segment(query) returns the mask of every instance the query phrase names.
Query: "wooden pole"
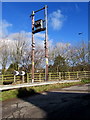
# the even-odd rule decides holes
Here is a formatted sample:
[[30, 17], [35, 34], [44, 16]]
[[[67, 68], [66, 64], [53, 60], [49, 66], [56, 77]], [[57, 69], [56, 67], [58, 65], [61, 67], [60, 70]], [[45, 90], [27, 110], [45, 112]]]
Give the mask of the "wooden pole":
[[47, 21], [48, 23], [47, 18], [47, 5], [45, 5], [45, 22], [46, 26], [45, 37], [45, 55], [46, 63], [45, 76], [45, 81], [48, 81], [48, 28]]
[[33, 33], [34, 29], [34, 11], [32, 11], [32, 16], [31, 14], [32, 18], [32, 84], [34, 81], [34, 52], [35, 48], [34, 35]]

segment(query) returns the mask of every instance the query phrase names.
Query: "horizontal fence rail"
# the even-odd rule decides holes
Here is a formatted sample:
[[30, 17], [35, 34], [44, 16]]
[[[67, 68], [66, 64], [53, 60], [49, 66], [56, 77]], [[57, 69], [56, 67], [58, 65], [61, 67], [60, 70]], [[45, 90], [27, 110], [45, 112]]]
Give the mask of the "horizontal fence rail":
[[[66, 80], [80, 80], [85, 78], [86, 79], [90, 79], [90, 71], [78, 71], [74, 72], [60, 72], [52, 73], [48, 73], [48, 80], [51, 81]], [[12, 83], [18, 84], [19, 82], [19, 84], [24, 82], [25, 83], [31, 83], [32, 81], [32, 74], [31, 73], [27, 73], [23, 76], [18, 76], [20, 75], [16, 76], [12, 74], [0, 75], [0, 84], [14, 84]], [[45, 80], [45, 73], [34, 73], [35, 78], [34, 76], [34, 82], [44, 82]]]

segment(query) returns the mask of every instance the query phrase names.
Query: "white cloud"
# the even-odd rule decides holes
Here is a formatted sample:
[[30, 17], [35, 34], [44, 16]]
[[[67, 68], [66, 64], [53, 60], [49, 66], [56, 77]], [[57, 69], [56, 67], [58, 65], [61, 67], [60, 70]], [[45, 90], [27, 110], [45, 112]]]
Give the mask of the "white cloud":
[[[2, 40], [1, 38], [0, 42], [2, 42], [0, 44], [4, 44], [3, 43], [7, 44], [10, 49], [13, 49], [15, 46], [14, 45], [17, 40], [18, 40], [19, 36], [20, 33], [20, 39], [25, 40], [29, 48], [30, 47], [31, 47], [32, 42], [31, 38], [32, 39], [31, 37], [32, 33], [31, 32], [27, 32], [23, 31], [22, 33], [22, 31], [18, 33], [13, 33], [11, 34], [6, 38]], [[39, 45], [39, 47], [44, 49], [45, 45], [44, 43], [45, 41], [44, 42], [45, 38], [45, 34], [43, 33], [38, 33], [34, 35], [35, 46], [38, 47]], [[56, 44], [57, 48], [62, 51], [64, 49], [69, 46], [71, 45], [68, 43], [60, 43], [60, 42]], [[55, 40], [48, 38], [48, 46], [50, 50], [54, 49], [55, 44], [54, 43], [53, 41]]]
[[31, 37], [31, 33], [30, 32], [20, 31], [21, 32], [11, 33], [12, 34], [8, 35], [8, 39], [17, 40], [19, 40], [19, 38], [27, 38]]
[[[21, 41], [25, 40], [28, 46], [31, 47], [32, 41], [31, 43], [32, 39], [31, 36], [32, 38], [32, 33], [31, 32], [19, 31], [21, 32], [13, 33], [9, 34], [6, 38], [2, 39], [2, 37], [0, 40], [1, 44], [0, 42], [1, 46], [3, 44], [7, 44], [9, 48], [10, 46], [11, 49], [14, 48], [14, 45], [17, 40], [19, 40], [19, 38], [23, 40]], [[43, 48], [44, 50], [44, 46], [45, 34], [43, 33], [38, 33], [34, 35], [35, 46], [37, 47], [38, 46]]]
[[0, 38], [4, 37], [8, 35], [8, 27], [11, 27], [13, 25], [9, 23], [5, 20], [1, 20], [3, 21], [0, 21]]
[[[31, 41], [32, 37], [31, 39], [32, 35], [31, 37], [32, 33], [30, 32], [20, 31], [22, 32], [17, 33], [19, 32], [15, 33], [12, 33], [5, 38], [4, 39], [0, 39], [0, 45], [3, 46], [1, 45], [6, 44], [7, 45], [10, 50], [11, 48], [11, 50], [15, 48], [15, 42], [18, 40], [19, 36], [20, 33], [20, 39], [21, 37], [23, 41], [23, 39], [26, 41], [28, 48], [31, 48], [32, 40]], [[45, 38], [45, 34], [43, 33], [38, 33], [34, 35], [34, 39], [36, 48], [39, 47], [43, 49], [44, 49], [45, 45], [44, 43], [45, 41], [44, 42]], [[48, 42], [49, 40], [48, 45], [51, 50], [52, 49], [53, 39], [48, 38]]]
[[63, 23], [64, 19], [65, 16], [61, 13], [61, 10], [56, 10], [58, 11], [55, 11], [49, 15], [49, 24], [51, 25], [54, 30], [58, 30], [62, 28]]
[[37, 33], [36, 35], [35, 33], [35, 37], [45, 39], [45, 34], [41, 33]]
[[[2, 40], [1, 38], [0, 41], [1, 43], [0, 44], [7, 44], [10, 49], [14, 49], [14, 45], [15, 43], [18, 39], [19, 33], [20, 35], [20, 37], [26, 41], [29, 48], [30, 47], [31, 49], [32, 39], [32, 34], [31, 32], [19, 31], [21, 32], [13, 33], [9, 34], [7, 37]], [[56, 29], [60, 29], [63, 23], [61, 20], [61, 19], [65, 17], [62, 15], [60, 10], [56, 10], [58, 11], [55, 11], [51, 14], [50, 15], [51, 18], [50, 18], [52, 22], [56, 22], [54, 23], [53, 24], [53, 28]], [[45, 45], [44, 42], [45, 38], [45, 34], [43, 33], [38, 33], [34, 35], [35, 46], [37, 47], [38, 46], [44, 49]], [[8, 34], [8, 27], [10, 27], [13, 25], [9, 23], [5, 20], [4, 19], [1, 23], [0, 21], [0, 32], [4, 33], [3, 34], [3, 36], [7, 34]], [[55, 40], [49, 38], [48, 36], [48, 42], [49, 40], [48, 45], [48, 46], [51, 51], [54, 47], [56, 45], [52, 42]], [[58, 43], [57, 45], [59, 49], [62, 48], [60, 49], [64, 48], [63, 49], [68, 45], [62, 43]], [[1, 27], [2, 25], [2, 29]], [[3, 32], [2, 30], [3, 28]]]

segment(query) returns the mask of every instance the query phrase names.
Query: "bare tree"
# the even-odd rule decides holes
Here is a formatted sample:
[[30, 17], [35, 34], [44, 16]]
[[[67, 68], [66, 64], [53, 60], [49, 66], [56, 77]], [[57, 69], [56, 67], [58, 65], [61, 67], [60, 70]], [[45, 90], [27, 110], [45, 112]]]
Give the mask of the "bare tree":
[[31, 67], [30, 69], [31, 61], [31, 49], [26, 49], [28, 50], [25, 50], [23, 55], [22, 56], [21, 62], [22, 66], [23, 67], [25, 71], [30, 72]]
[[87, 48], [87, 47], [84, 43], [83, 45], [75, 47], [74, 46], [70, 47], [68, 54], [68, 60], [69, 64], [72, 68], [72, 72], [73, 71], [73, 67], [78, 65], [82, 65], [83, 67], [82, 69], [84, 70], [84, 67], [87, 61], [86, 59], [87, 51], [88, 53]]
[[36, 46], [35, 53], [35, 68], [37, 69], [38, 68], [42, 68], [45, 63], [44, 62], [45, 55], [44, 50], [42, 47], [43, 46], [38, 46], [40, 45]]
[[53, 63], [55, 58], [58, 56], [62, 56], [66, 61], [68, 58], [68, 53], [70, 48], [70, 44], [68, 43], [57, 43], [56, 45], [51, 47], [49, 50], [49, 62]]
[[24, 34], [20, 33], [19, 33], [15, 36], [14, 41], [14, 46], [13, 47], [15, 48], [12, 48], [10, 56], [11, 56], [11, 59], [12, 63], [16, 63], [17, 64], [17, 70], [20, 68], [18, 66], [21, 65], [22, 65], [23, 61], [23, 58], [25, 54], [27, 48], [27, 44], [26, 41], [27, 43], [27, 38]]
[[74, 47], [70, 47], [69, 52], [68, 50], [68, 55], [67, 60], [70, 67], [72, 67], [72, 71], [73, 71], [73, 67], [77, 64], [78, 61], [77, 56], [77, 49]]
[[3, 39], [2, 45], [1, 43], [0, 56], [0, 63], [2, 66], [2, 71], [5, 72], [6, 66], [8, 62], [9, 56], [9, 50], [7, 45]]
[[88, 51], [87, 49], [87, 45], [84, 43], [79, 46], [76, 47], [71, 45], [67, 43], [65, 44], [61, 43], [57, 43], [55, 47], [51, 47], [54, 48], [50, 50], [49, 53], [49, 59], [51, 62], [52, 63], [53, 63], [55, 58], [60, 55], [61, 56], [64, 58], [66, 63], [72, 68], [72, 70], [73, 72], [73, 68], [78, 65], [82, 65], [83, 67], [83, 69], [84, 71], [84, 67], [87, 61], [87, 57], [86, 59]]

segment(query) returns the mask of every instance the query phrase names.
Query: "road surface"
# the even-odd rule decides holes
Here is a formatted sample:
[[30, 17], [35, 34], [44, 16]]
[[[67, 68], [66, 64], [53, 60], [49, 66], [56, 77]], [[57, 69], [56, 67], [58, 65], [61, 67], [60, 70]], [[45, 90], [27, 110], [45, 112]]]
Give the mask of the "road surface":
[[51, 120], [49, 119], [57, 120], [55, 119], [62, 120], [68, 120], [66, 119], [73, 120], [90, 120], [90, 92], [89, 94], [90, 88], [90, 84], [84, 84], [86, 85], [81, 85], [70, 87], [60, 89], [56, 89], [49, 91], [44, 92], [39, 94], [34, 95], [27, 98], [23, 98], [13, 99], [6, 101], [2, 102], [2, 117], [5, 118], [23, 118], [22, 120], [24, 120], [24, 118], [45, 118], [44, 120]]

